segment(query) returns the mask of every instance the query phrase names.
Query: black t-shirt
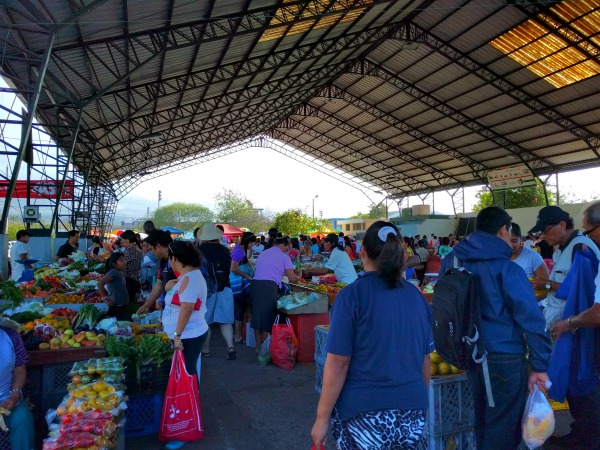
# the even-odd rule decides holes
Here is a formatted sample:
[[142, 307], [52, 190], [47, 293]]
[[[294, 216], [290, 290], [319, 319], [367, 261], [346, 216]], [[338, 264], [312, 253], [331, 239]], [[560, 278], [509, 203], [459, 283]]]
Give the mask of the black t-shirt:
[[208, 270], [216, 277], [219, 292], [228, 287], [231, 287], [229, 275], [230, 277], [231, 258], [229, 250], [219, 243], [202, 243], [199, 248], [202, 255], [208, 262]]
[[60, 258], [64, 258], [68, 257], [73, 253], [75, 253], [78, 249], [78, 244], [75, 244], [75, 247], [73, 246], [67, 241], [66, 243], [59, 247], [58, 251], [57, 252], [57, 256]]
[[163, 301], [166, 294], [166, 290], [165, 287], [168, 282], [173, 279], [177, 278], [167, 258], [166, 260], [159, 260], [158, 269], [158, 277], [161, 281], [161, 289], [162, 287], [161, 296], [161, 300]]

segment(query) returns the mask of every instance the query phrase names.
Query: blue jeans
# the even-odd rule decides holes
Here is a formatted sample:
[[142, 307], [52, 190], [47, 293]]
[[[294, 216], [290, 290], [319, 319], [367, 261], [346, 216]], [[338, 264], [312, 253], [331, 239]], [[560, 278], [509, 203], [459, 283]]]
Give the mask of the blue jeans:
[[513, 450], [517, 448], [521, 440], [521, 421], [527, 396], [527, 362], [524, 355], [514, 354], [489, 354], [488, 359], [490, 381], [495, 407], [489, 407], [486, 397], [482, 366], [475, 370], [467, 372], [473, 393], [475, 420], [475, 431], [478, 450]]
[[18, 405], [13, 409], [10, 415], [4, 418], [6, 424], [9, 429], [9, 437], [12, 450], [29, 450], [35, 448], [34, 435], [34, 423], [33, 416], [25, 401], [20, 401]]
[[588, 395], [579, 397], [574, 397], [567, 394], [567, 400], [569, 404], [570, 412], [574, 420], [571, 426], [571, 434], [580, 438], [580, 442], [587, 448], [594, 450], [600, 448], [600, 385], [597, 385]]

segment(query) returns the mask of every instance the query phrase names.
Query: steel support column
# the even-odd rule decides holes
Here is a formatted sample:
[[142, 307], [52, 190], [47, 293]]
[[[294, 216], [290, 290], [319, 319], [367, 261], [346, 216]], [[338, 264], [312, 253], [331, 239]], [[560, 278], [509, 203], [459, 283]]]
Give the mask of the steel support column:
[[0, 233], [5, 234], [7, 230], [8, 219], [10, 211], [11, 200], [14, 193], [19, 174], [20, 169], [29, 141], [35, 114], [43, 86], [46, 72], [50, 59], [55, 38], [54, 32], [51, 32], [48, 37], [38, 76], [34, 90], [28, 102], [27, 108], [28, 110], [22, 138], [13, 168], [13, 172], [11, 178], [6, 194], [6, 198], [0, 223]]

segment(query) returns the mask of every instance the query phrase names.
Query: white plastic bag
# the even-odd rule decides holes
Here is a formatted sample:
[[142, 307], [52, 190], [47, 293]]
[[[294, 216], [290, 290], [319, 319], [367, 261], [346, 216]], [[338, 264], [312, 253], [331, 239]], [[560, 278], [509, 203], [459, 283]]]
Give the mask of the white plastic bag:
[[258, 356], [258, 360], [260, 365], [264, 366], [268, 365], [271, 361], [270, 349], [271, 335], [269, 335], [266, 340], [262, 343]]
[[529, 394], [526, 404], [522, 422], [522, 436], [525, 443], [530, 450], [541, 447], [548, 438], [554, 433], [555, 423], [554, 413], [547, 399], [539, 389], [537, 385], [534, 385], [533, 392]]

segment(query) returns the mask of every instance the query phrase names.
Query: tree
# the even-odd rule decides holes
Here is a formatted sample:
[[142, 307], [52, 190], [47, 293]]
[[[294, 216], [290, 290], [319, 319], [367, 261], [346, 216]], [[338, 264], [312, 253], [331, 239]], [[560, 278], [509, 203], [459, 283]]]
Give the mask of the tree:
[[[541, 207], [546, 205], [543, 185], [538, 181], [536, 186], [509, 190], [506, 191], [506, 209], [540, 206]], [[491, 193], [487, 187], [484, 187], [476, 193], [477, 202], [473, 207], [473, 212], [478, 212], [486, 207], [494, 205], [494, 200]], [[498, 206], [503, 206], [503, 192], [496, 192], [496, 200]], [[548, 190], [549, 205], [557, 204], [555, 194]]]
[[349, 217], [348, 219], [377, 219], [386, 217], [386, 205], [384, 205], [380, 202], [377, 206], [373, 203], [370, 205], [370, 209], [368, 213], [361, 213], [359, 212], [355, 215]]
[[290, 235], [305, 234], [316, 228], [318, 219], [314, 219], [305, 214], [304, 212], [298, 209], [291, 209], [275, 216], [275, 221], [273, 226], [279, 230], [284, 235]]
[[154, 214], [153, 221], [157, 228], [161, 228], [167, 226], [175, 227], [185, 231], [190, 231], [204, 223], [213, 222], [215, 217], [214, 213], [208, 208], [199, 204], [190, 204], [178, 202], [157, 209]]
[[315, 227], [313, 231], [321, 233], [330, 233], [335, 231], [333, 228], [331, 223], [326, 219], [315, 219], [316, 221]]
[[258, 217], [258, 211], [254, 210], [254, 207], [251, 201], [244, 197], [241, 193], [231, 190], [225, 190], [224, 192], [216, 195], [215, 197], [216, 213], [218, 220], [223, 223], [241, 225], [243, 217], [252, 221]]

